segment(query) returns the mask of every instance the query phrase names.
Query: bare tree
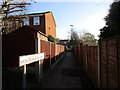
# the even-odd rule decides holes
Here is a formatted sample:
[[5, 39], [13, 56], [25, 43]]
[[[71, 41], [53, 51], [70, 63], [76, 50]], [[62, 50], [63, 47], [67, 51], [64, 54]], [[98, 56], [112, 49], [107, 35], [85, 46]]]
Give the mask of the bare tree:
[[97, 39], [94, 38], [96, 37], [92, 34], [88, 32], [84, 32], [84, 30], [82, 33], [78, 33], [74, 28], [71, 28], [70, 38], [70, 42], [71, 46], [72, 46], [83, 43], [83, 45], [94, 46], [98, 45], [97, 44]]
[[9, 25], [10, 23], [8, 22], [13, 22], [17, 21], [22, 22], [22, 17], [20, 16], [26, 14], [26, 5], [30, 5], [30, 3], [23, 2], [19, 3], [11, 3], [7, 1], [5, 2], [3, 2], [2, 7], [0, 9], [0, 13], [2, 24], [2, 33], [8, 33], [12, 31], [9, 29]]

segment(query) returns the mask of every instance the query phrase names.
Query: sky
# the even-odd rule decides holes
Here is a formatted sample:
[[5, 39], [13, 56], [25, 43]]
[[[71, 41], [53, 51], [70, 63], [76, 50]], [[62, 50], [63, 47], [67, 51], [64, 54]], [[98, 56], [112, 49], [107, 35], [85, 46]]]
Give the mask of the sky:
[[99, 29], [103, 28], [105, 25], [104, 17], [105, 19], [105, 17], [108, 13], [110, 7], [110, 3], [108, 2], [38, 2], [36, 3], [31, 3], [31, 7], [30, 5], [27, 9], [28, 14], [29, 13], [34, 13], [39, 12], [52, 11], [54, 18], [56, 22], [57, 28], [56, 26], [57, 34], [57, 38], [63, 39], [67, 39], [69, 35], [70, 29], [73, 28], [69, 25], [73, 25], [73, 27], [78, 33], [87, 32], [94, 34], [95, 37], [98, 38], [99, 32], [100, 34]]
[[[107, 16], [109, 8], [110, 8], [111, 0], [100, 0], [101, 1], [100, 3], [99, 0], [65, 0], [55, 0], [57, 1], [53, 0], [49, 2], [49, 0], [43, 0], [47, 2], [45, 2], [37, 0], [37, 2], [36, 3], [32, 2], [31, 5], [27, 7], [27, 13], [38, 13], [43, 12], [50, 11], [52, 12], [57, 26], [56, 29], [57, 33], [56, 31], [57, 38], [63, 39], [67, 39], [69, 35], [69, 33], [72, 27], [69, 25], [73, 25], [73, 27], [78, 33], [79, 34], [83, 32], [88, 32], [94, 34], [94, 35], [98, 40], [98, 35], [100, 34], [99, 29], [103, 28], [105, 26], [105, 22], [104, 20], [105, 16]], [[95, 1], [99, 1], [97, 2]]]

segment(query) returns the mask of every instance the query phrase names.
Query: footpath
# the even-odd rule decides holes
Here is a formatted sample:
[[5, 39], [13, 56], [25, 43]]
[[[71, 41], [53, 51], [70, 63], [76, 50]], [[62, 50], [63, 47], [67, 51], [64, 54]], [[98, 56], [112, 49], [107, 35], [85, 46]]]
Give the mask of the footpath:
[[94, 88], [94, 86], [89, 78], [83, 69], [81, 68], [72, 52], [67, 52], [67, 53], [61, 61], [57, 63], [55, 67], [46, 74], [44, 78], [44, 82], [40, 85], [36, 87], [38, 88]]

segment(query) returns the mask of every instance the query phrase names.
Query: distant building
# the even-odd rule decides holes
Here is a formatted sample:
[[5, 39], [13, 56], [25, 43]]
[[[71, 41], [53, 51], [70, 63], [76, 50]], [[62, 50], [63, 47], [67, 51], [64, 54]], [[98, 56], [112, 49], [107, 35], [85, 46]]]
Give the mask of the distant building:
[[68, 45], [69, 40], [59, 40], [59, 44], [66, 46]]
[[21, 15], [20, 18], [13, 17], [13, 20], [3, 20], [3, 30], [7, 24], [8, 28], [7, 26], [8, 33], [13, 31], [20, 27], [24, 26], [28, 26], [35, 29], [35, 30], [40, 31], [44, 34], [47, 35], [51, 35], [56, 38], [56, 25], [53, 14], [51, 13], [53, 12], [46, 12], [42, 13], [34, 13], [25, 15]]
[[59, 43], [60, 44], [65, 46], [66, 50], [71, 50], [72, 46], [70, 40], [60, 40]]

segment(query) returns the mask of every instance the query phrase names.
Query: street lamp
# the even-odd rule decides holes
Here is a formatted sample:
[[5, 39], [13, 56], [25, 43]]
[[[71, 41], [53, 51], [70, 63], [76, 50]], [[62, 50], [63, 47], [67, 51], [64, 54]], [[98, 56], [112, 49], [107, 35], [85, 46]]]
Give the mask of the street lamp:
[[70, 30], [71, 38], [72, 40], [72, 35], [73, 29], [73, 25], [69, 25], [71, 26], [71, 32]]

